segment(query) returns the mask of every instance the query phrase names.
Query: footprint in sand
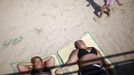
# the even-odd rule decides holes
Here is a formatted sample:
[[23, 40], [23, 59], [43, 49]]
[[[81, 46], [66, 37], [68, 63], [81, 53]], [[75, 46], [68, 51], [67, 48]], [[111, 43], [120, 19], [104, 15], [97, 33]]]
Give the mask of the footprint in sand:
[[93, 20], [98, 23], [101, 23], [102, 19], [102, 18], [97, 17], [93, 17]]
[[102, 25], [106, 24], [106, 23], [108, 19], [108, 17], [103, 17], [101, 18], [97, 17], [93, 17], [93, 20], [97, 23]]

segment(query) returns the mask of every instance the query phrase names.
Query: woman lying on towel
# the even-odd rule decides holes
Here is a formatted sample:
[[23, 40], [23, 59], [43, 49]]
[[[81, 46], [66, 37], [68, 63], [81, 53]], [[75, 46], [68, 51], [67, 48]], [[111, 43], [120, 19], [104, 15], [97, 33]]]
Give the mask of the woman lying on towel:
[[32, 74], [30, 75], [52, 75], [51, 71], [49, 67], [51, 67], [55, 65], [55, 61], [53, 57], [49, 57], [44, 59], [42, 59], [38, 56], [34, 56], [33, 58], [32, 56], [31, 62], [27, 62], [18, 64], [17, 66], [18, 70], [20, 73], [20, 74], [24, 75], [30, 73]]
[[[79, 71], [79, 75], [107, 75], [107, 74], [104, 69], [102, 65], [102, 60], [99, 60], [90, 62], [80, 63], [81, 62], [93, 59], [96, 59], [102, 56], [101, 55], [100, 53], [96, 48], [92, 47], [86, 47], [85, 43], [81, 40], [79, 40], [75, 42], [75, 45], [76, 49], [71, 52], [73, 53], [71, 53], [69, 58], [67, 62], [64, 64], [68, 64], [73, 63], [78, 61]], [[56, 73], [59, 74], [63, 73], [63, 70], [67, 67], [63, 67], [58, 69], [57, 69]]]

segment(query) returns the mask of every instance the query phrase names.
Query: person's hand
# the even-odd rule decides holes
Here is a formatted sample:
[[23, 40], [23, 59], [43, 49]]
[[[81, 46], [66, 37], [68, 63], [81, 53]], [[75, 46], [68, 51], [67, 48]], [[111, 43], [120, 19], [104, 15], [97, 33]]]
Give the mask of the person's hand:
[[62, 69], [58, 68], [55, 72], [57, 74], [63, 74], [63, 73]]

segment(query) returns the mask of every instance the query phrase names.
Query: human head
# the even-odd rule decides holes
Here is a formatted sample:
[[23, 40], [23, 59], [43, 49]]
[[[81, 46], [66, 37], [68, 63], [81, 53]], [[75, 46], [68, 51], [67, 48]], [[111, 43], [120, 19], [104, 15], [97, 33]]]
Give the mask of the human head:
[[85, 43], [81, 40], [77, 40], [74, 44], [76, 49], [82, 49], [86, 48], [86, 47]]
[[42, 61], [41, 57], [37, 56], [33, 56], [35, 57], [32, 57], [31, 62], [33, 65], [34, 70], [35, 69], [39, 69], [43, 68], [43, 59]]

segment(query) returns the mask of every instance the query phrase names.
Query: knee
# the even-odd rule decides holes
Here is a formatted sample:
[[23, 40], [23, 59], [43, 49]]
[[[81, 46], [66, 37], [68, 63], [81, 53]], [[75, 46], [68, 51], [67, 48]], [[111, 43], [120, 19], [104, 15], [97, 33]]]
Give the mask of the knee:
[[103, 5], [101, 8], [102, 11], [107, 8], [107, 5]]

